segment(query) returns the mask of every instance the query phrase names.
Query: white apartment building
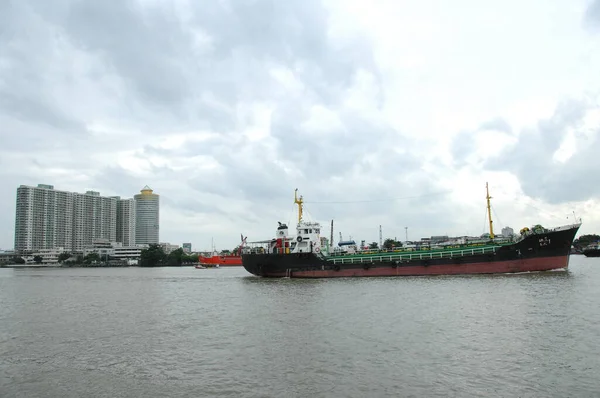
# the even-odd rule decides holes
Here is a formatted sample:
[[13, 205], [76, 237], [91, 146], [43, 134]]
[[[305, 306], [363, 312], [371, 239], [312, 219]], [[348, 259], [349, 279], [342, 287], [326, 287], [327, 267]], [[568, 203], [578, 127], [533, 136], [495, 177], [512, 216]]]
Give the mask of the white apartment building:
[[87, 245], [91, 244], [93, 239], [97, 238], [116, 239], [116, 218], [117, 202], [115, 198], [103, 197], [97, 192], [89, 191], [84, 194], [72, 192], [54, 190], [53, 185], [38, 184], [37, 188], [23, 185], [17, 188], [16, 214], [15, 221], [15, 250], [19, 252], [34, 252], [47, 249], [62, 248], [67, 251], [80, 251]]
[[64, 248], [58, 247], [59, 248], [47, 249], [42, 249], [32, 254], [31, 262], [33, 262], [32, 258], [39, 255], [42, 259], [41, 264], [56, 264], [59, 262], [58, 259], [61, 253], [65, 252]]
[[86, 246], [92, 243], [94, 239], [105, 239], [112, 241], [116, 241], [116, 218], [117, 200], [113, 197], [101, 197], [98, 191], [88, 191], [84, 194], [74, 193], [73, 242], [72, 251], [80, 251]]
[[140, 194], [134, 195], [136, 216], [136, 225], [135, 240], [136, 244], [159, 244], [159, 195], [153, 193], [153, 190], [146, 185], [140, 192]]
[[141, 255], [141, 251], [149, 246], [144, 244], [139, 245], [125, 246], [121, 246], [117, 244], [113, 248], [114, 254], [114, 258], [126, 260], [139, 259]]
[[133, 246], [136, 242], [136, 203], [134, 199], [122, 199], [117, 196], [117, 218], [116, 222], [117, 226], [116, 237], [116, 241], [121, 243], [125, 246]]
[[125, 247], [134, 247], [138, 244], [159, 244], [159, 197], [147, 185], [135, 198], [123, 199], [117, 196], [104, 197], [95, 191], [88, 191], [84, 194], [80, 193], [55, 190], [53, 185], [38, 184], [37, 187], [22, 185], [17, 188], [15, 227], [15, 251], [22, 254], [30, 254], [42, 250], [61, 248], [68, 252], [82, 252], [85, 247], [93, 247], [93, 240], [104, 239], [109, 242], [119, 242]]
[[119, 242], [111, 242], [103, 239], [101, 240], [95, 240], [92, 245], [86, 247], [83, 251], [83, 255], [86, 256], [91, 253], [97, 253], [101, 259], [108, 258], [112, 258], [122, 260], [136, 260], [140, 258], [142, 249], [148, 248], [148, 245], [128, 245], [126, 246]]

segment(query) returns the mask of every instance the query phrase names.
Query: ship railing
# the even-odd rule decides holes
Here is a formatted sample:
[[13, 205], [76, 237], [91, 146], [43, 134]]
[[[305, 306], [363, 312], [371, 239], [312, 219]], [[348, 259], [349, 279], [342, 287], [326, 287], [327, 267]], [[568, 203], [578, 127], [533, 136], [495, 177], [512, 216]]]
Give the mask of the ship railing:
[[380, 262], [401, 261], [424, 260], [448, 258], [469, 256], [470, 255], [491, 254], [496, 252], [497, 247], [493, 246], [491, 247], [475, 248], [467, 249], [433, 252], [386, 255], [362, 256], [358, 257], [354, 256], [350, 257], [331, 257], [327, 260], [336, 264], [346, 264], [365, 263]]

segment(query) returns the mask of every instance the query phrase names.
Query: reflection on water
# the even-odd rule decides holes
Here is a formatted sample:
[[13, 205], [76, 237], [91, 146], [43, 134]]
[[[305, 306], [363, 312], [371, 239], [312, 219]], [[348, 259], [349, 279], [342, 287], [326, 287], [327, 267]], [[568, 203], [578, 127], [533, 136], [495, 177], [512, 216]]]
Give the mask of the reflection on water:
[[450, 396], [594, 396], [600, 389], [600, 350], [596, 340], [600, 333], [600, 261], [573, 255], [570, 271], [510, 275], [324, 279], [314, 280], [257, 278], [238, 268], [197, 270], [193, 268], [0, 270], [0, 396], [46, 397], [119, 396], [315, 397]]

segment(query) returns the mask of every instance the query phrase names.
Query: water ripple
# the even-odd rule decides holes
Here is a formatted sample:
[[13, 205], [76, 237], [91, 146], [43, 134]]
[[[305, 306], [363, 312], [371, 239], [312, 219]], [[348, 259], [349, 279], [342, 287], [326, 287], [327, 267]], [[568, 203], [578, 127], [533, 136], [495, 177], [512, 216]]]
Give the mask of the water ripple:
[[600, 367], [600, 312], [600, 262], [574, 255], [569, 271], [512, 275], [313, 280], [263, 279], [250, 276], [242, 269], [197, 270], [193, 268], [161, 268], [16, 270], [0, 269], [0, 396], [15, 397], [166, 397], [366, 397], [479, 397], [502, 396], [537, 397], [598, 396]]

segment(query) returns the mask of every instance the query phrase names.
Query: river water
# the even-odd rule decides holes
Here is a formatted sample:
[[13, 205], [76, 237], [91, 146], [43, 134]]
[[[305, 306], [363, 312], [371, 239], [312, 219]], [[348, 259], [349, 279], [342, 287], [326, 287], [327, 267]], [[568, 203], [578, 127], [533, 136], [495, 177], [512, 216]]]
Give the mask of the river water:
[[0, 397], [466, 397], [600, 397], [600, 259], [572, 256], [569, 271], [514, 275], [297, 280], [289, 279], [268, 280], [249, 275], [242, 267], [199, 270], [193, 268], [23, 269], [0, 269]]

